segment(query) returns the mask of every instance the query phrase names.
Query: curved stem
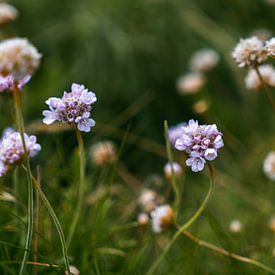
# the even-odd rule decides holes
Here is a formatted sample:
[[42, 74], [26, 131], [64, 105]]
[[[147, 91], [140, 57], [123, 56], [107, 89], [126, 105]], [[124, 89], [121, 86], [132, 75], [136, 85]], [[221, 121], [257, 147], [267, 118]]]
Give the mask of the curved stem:
[[31, 171], [29, 159], [25, 141], [24, 136], [24, 124], [22, 108], [22, 101], [21, 92], [18, 88], [16, 83], [14, 86], [13, 92], [15, 104], [16, 118], [17, 122], [17, 126], [21, 136], [24, 152], [25, 166], [26, 164], [27, 174], [28, 197], [27, 220], [27, 233], [25, 245], [25, 249], [21, 265], [19, 274], [22, 275], [24, 272], [26, 267], [26, 263], [28, 259], [29, 255], [29, 251], [31, 244], [33, 232], [33, 189], [31, 177]]
[[72, 239], [76, 229], [77, 224], [79, 220], [83, 204], [85, 187], [85, 157], [84, 144], [81, 133], [78, 129], [79, 128], [75, 127], [79, 150], [79, 159], [80, 177], [78, 191], [78, 195], [76, 208], [74, 214], [73, 221], [72, 221], [68, 236], [67, 243], [68, 247], [70, 246]]
[[183, 232], [194, 223], [203, 211], [205, 208], [214, 190], [215, 184], [215, 178], [213, 169], [211, 164], [208, 161], [208, 165], [210, 173], [210, 184], [208, 192], [204, 200], [201, 205], [191, 218], [184, 224], [181, 226], [179, 228], [165, 248], [159, 257], [146, 274], [147, 275], [152, 275], [160, 263], [172, 246], [177, 239], [182, 233]]

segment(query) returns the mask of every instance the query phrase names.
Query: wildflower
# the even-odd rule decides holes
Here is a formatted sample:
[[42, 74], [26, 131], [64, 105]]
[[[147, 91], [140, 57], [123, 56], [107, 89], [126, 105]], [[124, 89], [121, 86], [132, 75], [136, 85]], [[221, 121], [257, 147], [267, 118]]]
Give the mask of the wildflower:
[[218, 150], [225, 145], [224, 144], [222, 138], [222, 133], [218, 131], [216, 124], [210, 125], [199, 125], [198, 121], [190, 120], [187, 126], [182, 127], [183, 131], [182, 135], [176, 140], [175, 148], [180, 151], [185, 151], [188, 155], [189, 153], [189, 157], [186, 161], [187, 166], [191, 166], [192, 171], [197, 172], [203, 170], [205, 165], [206, 161], [210, 161], [214, 160], [217, 156]]
[[195, 104], [194, 102], [193, 109], [196, 112], [194, 113], [201, 114], [202, 114], [207, 111], [209, 107], [209, 103], [207, 101], [203, 100], [201, 100], [197, 101]]
[[275, 151], [271, 151], [266, 157], [263, 164], [263, 170], [266, 175], [270, 180], [275, 181]]
[[92, 109], [92, 104], [96, 102], [97, 99], [95, 94], [84, 87], [85, 86], [73, 83], [71, 87], [71, 92], [67, 92], [65, 91], [62, 98], [50, 97], [46, 102], [50, 110], [43, 111], [44, 118], [43, 119], [43, 123], [49, 125], [56, 121], [66, 122], [70, 124], [76, 124], [78, 129], [85, 132], [89, 132], [95, 124], [94, 120], [90, 118], [90, 113]]
[[174, 212], [172, 208], [168, 205], [161, 205], [151, 212], [152, 224], [152, 230], [156, 233], [160, 233], [164, 230], [163, 229], [168, 227], [172, 225], [174, 220]]
[[275, 233], [275, 216], [274, 216], [270, 219], [269, 223], [269, 227], [271, 231]]
[[267, 54], [265, 49], [264, 48], [264, 43], [260, 39], [255, 36], [245, 39], [240, 39], [240, 41], [235, 48], [232, 53], [232, 57], [234, 58], [237, 63], [239, 67], [251, 66], [255, 66], [259, 65], [267, 58]]
[[0, 93], [9, 90], [13, 90], [16, 84], [19, 90], [22, 90], [25, 84], [27, 84], [31, 78], [31, 76], [29, 75], [25, 76], [25, 77], [18, 81], [15, 81], [12, 75], [7, 75], [9, 76], [0, 76]]
[[17, 10], [12, 6], [6, 3], [0, 3], [0, 24], [2, 24], [10, 22], [15, 20], [18, 14]]
[[241, 232], [242, 228], [242, 224], [239, 220], [235, 219], [237, 220], [232, 220], [230, 223], [229, 228], [232, 233], [237, 233]]
[[9, 75], [13, 77], [15, 81], [19, 81], [32, 74], [38, 67], [40, 63], [41, 55], [37, 50], [27, 39], [19, 38], [14, 38], [8, 39], [0, 43], [0, 75], [5, 76]]
[[179, 78], [177, 82], [177, 88], [180, 94], [194, 94], [196, 93], [202, 88], [206, 81], [204, 76], [200, 73], [189, 73]]
[[138, 216], [138, 225], [140, 226], [144, 226], [148, 224], [149, 218], [148, 214], [146, 213], [140, 213]]
[[[273, 67], [273, 66], [265, 64], [264, 65], [260, 65], [258, 68], [264, 84], [269, 85], [275, 87], [275, 71]], [[254, 69], [250, 69], [245, 79], [245, 84], [247, 89], [252, 90], [259, 90], [261, 89], [263, 84], [259, 78], [259, 77]]]
[[102, 141], [104, 142], [99, 142], [91, 146], [90, 153], [93, 163], [98, 166], [102, 166], [108, 163], [113, 163], [116, 159], [116, 151], [113, 142], [109, 141]]
[[149, 212], [156, 207], [157, 203], [156, 204], [157, 199], [157, 195], [155, 191], [148, 189], [144, 189], [146, 190], [143, 190], [138, 200], [138, 202], [143, 210], [147, 212]]
[[[80, 273], [78, 269], [74, 266], [71, 266], [70, 264], [69, 269], [70, 273], [73, 275], [79, 275]], [[68, 275], [68, 273], [66, 270], [65, 275]]]
[[180, 177], [182, 174], [182, 168], [180, 164], [176, 162], [171, 162], [173, 163], [168, 162], [164, 167], [164, 172], [167, 179], [171, 179], [174, 172], [174, 176], [176, 177]]
[[[21, 164], [25, 156], [24, 149], [20, 133], [13, 131], [9, 129], [9, 130], [5, 132], [0, 142], [0, 176], [2, 176], [9, 170], [13, 168], [17, 165]], [[28, 157], [33, 157], [41, 150], [41, 146], [36, 142], [36, 137], [33, 135], [29, 136], [25, 133], [24, 136]]]
[[172, 145], [175, 145], [176, 140], [181, 136], [182, 132], [182, 127], [186, 125], [186, 124], [184, 121], [183, 123], [179, 123], [178, 125], [170, 127], [168, 131], [168, 138], [169, 140]]
[[207, 72], [214, 68], [217, 64], [219, 61], [219, 54], [215, 51], [216, 50], [204, 48], [206, 49], [202, 49], [196, 52], [195, 53], [191, 58], [190, 64], [191, 68], [195, 71], [203, 72]]
[[273, 58], [275, 58], [275, 37], [274, 37], [269, 40], [265, 42], [265, 48], [267, 52], [267, 55]]

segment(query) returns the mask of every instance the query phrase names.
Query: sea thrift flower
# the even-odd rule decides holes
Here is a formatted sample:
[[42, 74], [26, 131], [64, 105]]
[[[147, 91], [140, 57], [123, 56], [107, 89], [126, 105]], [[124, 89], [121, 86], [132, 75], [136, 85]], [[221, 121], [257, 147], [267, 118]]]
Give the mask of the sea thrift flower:
[[19, 81], [32, 74], [38, 67], [40, 63], [41, 55], [37, 50], [27, 39], [19, 38], [14, 38], [12, 39], [7, 39], [0, 43], [0, 74], [3, 76], [7, 76], [9, 75], [13, 77], [15, 81]]
[[104, 142], [99, 142], [91, 146], [90, 152], [91, 158], [94, 164], [98, 166], [102, 166], [108, 163], [113, 163], [116, 159], [116, 151], [113, 142], [109, 141], [102, 141]]
[[182, 127], [186, 125], [188, 125], [184, 122], [182, 123], [181, 123], [177, 125], [170, 127], [168, 131], [168, 138], [171, 144], [174, 145], [175, 145], [176, 140], [181, 136], [182, 132]]
[[[79, 275], [80, 273], [80, 272], [75, 266], [71, 266], [70, 264], [69, 269], [70, 273], [73, 275]], [[67, 272], [66, 270], [65, 275], [68, 275], [68, 271]]]
[[157, 233], [161, 233], [163, 230], [164, 229], [172, 225], [174, 220], [174, 212], [172, 208], [168, 205], [161, 205], [151, 212], [152, 224], [152, 228], [153, 232]]
[[180, 151], [185, 151], [188, 155], [189, 153], [189, 157], [186, 161], [187, 166], [191, 166], [192, 171], [197, 172], [203, 170], [205, 165], [206, 161], [210, 161], [214, 160], [217, 156], [219, 149], [224, 146], [222, 138], [222, 133], [218, 131], [216, 124], [210, 125], [199, 125], [198, 121], [190, 120], [187, 126], [182, 127], [183, 133], [180, 138], [177, 139], [175, 146], [176, 149]]
[[[263, 81], [265, 84], [270, 86], [275, 87], [275, 72], [274, 68], [270, 65], [264, 64], [265, 65], [260, 65], [258, 68]], [[245, 79], [245, 84], [247, 89], [252, 90], [259, 90], [264, 87], [262, 87], [262, 83], [259, 77], [254, 69], [250, 69]]]
[[14, 76], [9, 75], [7, 76], [3, 76], [5, 77], [0, 76], [0, 92], [5, 92], [3, 91], [11, 90], [11, 92], [14, 88], [16, 84], [18, 86], [16, 87], [20, 90], [22, 90], [25, 84], [27, 84], [31, 78], [31, 76], [29, 75], [25, 76], [25, 77], [18, 81], [15, 81], [13, 77]]
[[198, 73], [189, 73], [179, 78], [177, 82], [177, 88], [180, 94], [194, 94], [198, 92], [202, 88], [205, 83], [205, 78], [202, 74]]
[[146, 190], [143, 190], [138, 200], [138, 202], [143, 210], [147, 212], [149, 212], [155, 208], [157, 204], [157, 195], [155, 191], [148, 189], [144, 189]]
[[[168, 162], [164, 167], [164, 172], [167, 179], [171, 179], [174, 171], [174, 176], [176, 177], [180, 177], [182, 174], [182, 168], [180, 164], [176, 162], [171, 162], [173, 163]], [[172, 171], [173, 169], [173, 173]]]
[[275, 37], [274, 37], [269, 40], [265, 42], [265, 48], [267, 52], [268, 56], [273, 57], [271, 58], [275, 58]]
[[201, 72], [207, 72], [214, 68], [218, 63], [219, 61], [219, 55], [215, 50], [206, 48], [198, 51], [191, 57], [190, 66], [193, 70]]
[[271, 151], [266, 157], [263, 164], [263, 170], [266, 175], [270, 180], [275, 181], [275, 151]]
[[194, 112], [198, 114], [202, 114], [207, 111], [209, 107], [209, 103], [208, 102], [204, 100], [200, 100], [193, 104], [193, 108]]
[[44, 118], [43, 119], [43, 123], [49, 125], [56, 121], [65, 122], [71, 124], [76, 124], [78, 129], [85, 132], [90, 132], [91, 128], [95, 125], [95, 121], [90, 118], [90, 113], [92, 109], [92, 104], [96, 102], [97, 99], [95, 94], [84, 87], [85, 86], [73, 83], [71, 87], [71, 92], [67, 92], [65, 91], [62, 98], [50, 97], [46, 102], [50, 110], [43, 111]]
[[0, 24], [2, 24], [10, 22], [16, 19], [16, 18], [18, 14], [17, 10], [12, 6], [6, 3], [0, 3]]
[[[24, 149], [20, 133], [13, 131], [9, 127], [9, 130], [5, 131], [4, 135], [0, 141], [0, 176], [2, 176], [9, 170], [13, 168], [17, 165], [21, 164], [24, 158]], [[36, 142], [36, 137], [33, 135], [29, 136], [25, 133], [24, 136], [28, 157], [33, 157], [41, 150], [41, 146]]]
[[147, 225], [149, 221], [149, 217], [147, 213], [140, 213], [138, 216], [138, 224], [139, 226], [143, 226]]
[[253, 36], [253, 37], [245, 39], [240, 39], [240, 41], [235, 48], [232, 53], [232, 57], [234, 58], [237, 63], [239, 67], [252, 66], [256, 66], [260, 64], [267, 58], [267, 54], [265, 49], [264, 48], [264, 43], [260, 39], [255, 36]]
[[237, 233], [241, 232], [242, 228], [243, 227], [241, 222], [240, 221], [236, 219], [237, 220], [232, 220], [230, 223], [229, 228], [232, 233]]

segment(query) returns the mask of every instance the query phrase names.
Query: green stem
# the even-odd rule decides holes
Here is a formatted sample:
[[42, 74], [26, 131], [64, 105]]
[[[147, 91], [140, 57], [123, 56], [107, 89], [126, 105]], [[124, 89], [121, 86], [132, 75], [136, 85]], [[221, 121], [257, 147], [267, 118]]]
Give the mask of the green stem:
[[28, 199], [27, 218], [27, 233], [25, 245], [25, 249], [21, 265], [19, 275], [25, 274], [24, 273], [26, 267], [26, 263], [28, 259], [29, 255], [29, 251], [31, 244], [33, 232], [33, 189], [31, 177], [31, 171], [29, 159], [25, 141], [24, 134], [24, 124], [22, 108], [22, 99], [21, 92], [18, 88], [16, 83], [14, 86], [13, 93], [15, 102], [15, 106], [17, 125], [18, 126], [22, 141], [24, 152], [24, 161], [26, 166], [27, 172]]
[[79, 159], [80, 177], [78, 189], [78, 195], [76, 208], [74, 212], [74, 216], [71, 225], [68, 236], [67, 243], [68, 247], [70, 246], [72, 239], [76, 229], [77, 224], [79, 220], [83, 204], [85, 187], [85, 157], [84, 144], [81, 133], [78, 129], [79, 128], [75, 127], [79, 150]]
[[208, 165], [210, 173], [210, 184], [208, 192], [204, 200], [201, 205], [195, 213], [186, 223], [181, 226], [173, 236], [171, 240], [167, 245], [159, 257], [146, 274], [146, 275], [150, 275], [155, 274], [154, 272], [174, 243], [181, 234], [194, 223], [201, 214], [205, 208], [214, 190], [215, 184], [215, 178], [213, 169], [211, 164], [208, 161]]

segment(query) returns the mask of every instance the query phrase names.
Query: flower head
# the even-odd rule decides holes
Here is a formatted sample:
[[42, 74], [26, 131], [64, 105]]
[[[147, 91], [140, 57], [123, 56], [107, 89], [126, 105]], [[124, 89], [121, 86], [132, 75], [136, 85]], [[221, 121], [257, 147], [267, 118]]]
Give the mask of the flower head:
[[155, 208], [157, 204], [157, 195], [155, 191], [148, 189], [144, 189], [146, 190], [143, 190], [138, 200], [138, 202], [143, 210], [146, 212], [148, 212]]
[[239, 67], [252, 66], [258, 65], [262, 63], [267, 57], [267, 54], [265, 49], [264, 48], [264, 43], [260, 39], [255, 36], [253, 36], [253, 37], [245, 39], [240, 39], [240, 41], [235, 48], [232, 53], [232, 57], [234, 58], [237, 63]]
[[182, 132], [182, 127], [186, 125], [186, 124], [187, 123], [184, 122], [180, 123], [176, 125], [169, 128], [168, 133], [168, 138], [171, 144], [174, 145], [175, 145], [176, 140], [181, 136]]
[[12, 21], [15, 20], [18, 14], [17, 10], [12, 6], [6, 3], [0, 3], [0, 24], [4, 24]]
[[207, 101], [202, 99], [203, 100], [200, 100], [193, 104], [193, 106], [192, 106], [195, 113], [199, 114], [203, 114], [204, 113], [208, 110], [210, 105], [208, 101], [207, 103]]
[[73, 83], [71, 87], [71, 92], [67, 92], [65, 91], [62, 98], [50, 97], [46, 102], [50, 110], [43, 111], [44, 118], [43, 119], [43, 123], [49, 125], [56, 121], [65, 122], [71, 124], [76, 124], [80, 131], [89, 132], [95, 124], [94, 120], [90, 118], [90, 113], [92, 109], [92, 104], [96, 102], [97, 99], [95, 94], [87, 89], [82, 85], [77, 84]]
[[222, 138], [222, 134], [217, 128], [216, 124], [210, 125], [199, 125], [198, 121], [190, 120], [187, 126], [182, 127], [183, 132], [181, 136], [176, 140], [175, 148], [180, 151], [185, 151], [188, 155], [189, 153], [189, 157], [186, 161], [187, 166], [191, 166], [192, 171], [197, 172], [203, 170], [205, 165], [206, 161], [210, 161], [216, 159], [217, 155], [219, 149], [224, 146]]
[[0, 93], [5, 91], [12, 90], [14, 89], [15, 85], [17, 85], [17, 89], [22, 90], [23, 87], [28, 83], [31, 78], [31, 76], [29, 75], [25, 76], [25, 77], [18, 81], [15, 81], [14, 77], [11, 75], [5, 76], [1, 76], [0, 74]]
[[182, 174], [182, 168], [180, 164], [176, 162], [171, 162], [173, 163], [168, 162], [164, 167], [164, 172], [167, 179], [171, 179], [174, 172], [174, 176], [176, 177], [180, 177]]
[[141, 213], [139, 214], [137, 219], [138, 223], [139, 226], [143, 226], [147, 225], [149, 221], [149, 217], [147, 213]]
[[203, 86], [205, 83], [205, 77], [200, 73], [194, 73], [192, 72], [180, 77], [177, 81], [177, 88], [180, 94], [186, 94], [184, 95], [190, 94], [194, 94], [200, 91], [200, 90]]
[[275, 58], [275, 37], [274, 37], [269, 40], [265, 42], [265, 48], [267, 52], [267, 55], [273, 58]]
[[41, 58], [41, 54], [37, 50], [27, 39], [19, 38], [13, 38], [11, 39], [7, 39], [0, 43], [0, 75], [5, 76], [9, 75], [13, 77], [15, 81], [19, 81], [23, 79], [29, 75], [32, 75], [34, 71], [38, 68]]
[[266, 175], [270, 180], [275, 181], [275, 151], [271, 151], [266, 157], [263, 164], [263, 170]]
[[242, 230], [243, 226], [240, 220], [236, 219], [234, 221], [233, 219], [230, 223], [229, 228], [232, 233], [240, 233]]
[[[8, 130], [4, 132], [2, 139], [0, 141], [0, 176], [3, 176], [7, 171], [11, 169], [15, 166], [20, 164], [23, 160], [25, 155], [24, 153], [24, 149], [20, 133], [13, 130], [9, 128]], [[33, 157], [41, 150], [41, 146], [36, 142], [36, 137], [33, 135], [29, 136], [25, 133], [24, 136], [27, 152], [29, 157]]]
[[113, 163], [116, 159], [116, 152], [114, 143], [110, 141], [102, 141], [104, 142], [99, 142], [91, 146], [90, 152], [91, 158], [94, 164], [98, 166], [102, 166], [108, 163]]
[[156, 233], [161, 233], [163, 230], [164, 229], [172, 225], [172, 224], [174, 220], [174, 212], [172, 208], [168, 205], [163, 205], [156, 207], [156, 209], [151, 212], [152, 224], [152, 230]]

